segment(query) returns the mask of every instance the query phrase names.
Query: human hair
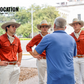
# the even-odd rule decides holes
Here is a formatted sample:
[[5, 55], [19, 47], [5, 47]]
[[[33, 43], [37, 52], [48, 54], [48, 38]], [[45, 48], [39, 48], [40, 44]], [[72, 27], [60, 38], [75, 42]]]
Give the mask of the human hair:
[[6, 26], [5, 29], [6, 33], [7, 31], [7, 27], [8, 27], [9, 29], [10, 25]]
[[65, 28], [66, 24], [66, 20], [65, 19], [61, 17], [58, 17], [56, 18], [54, 23], [57, 29], [60, 28]]

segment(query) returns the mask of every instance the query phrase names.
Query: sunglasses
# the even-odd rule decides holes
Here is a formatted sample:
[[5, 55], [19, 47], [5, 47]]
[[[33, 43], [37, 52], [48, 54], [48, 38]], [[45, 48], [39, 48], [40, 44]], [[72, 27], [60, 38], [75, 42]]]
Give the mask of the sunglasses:
[[81, 25], [80, 23], [75, 23], [73, 25], [72, 23], [73, 27], [75, 24], [78, 25], [78, 24]]
[[41, 27], [44, 28], [44, 27], [48, 28], [48, 26], [40, 26], [41, 29]]
[[14, 28], [15, 27], [16, 29], [16, 26], [14, 25], [10, 25]]

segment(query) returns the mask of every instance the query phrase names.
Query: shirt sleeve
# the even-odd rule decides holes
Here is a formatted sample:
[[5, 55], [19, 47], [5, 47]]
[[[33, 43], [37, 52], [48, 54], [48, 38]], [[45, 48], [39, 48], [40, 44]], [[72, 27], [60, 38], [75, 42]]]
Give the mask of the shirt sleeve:
[[75, 43], [74, 50], [74, 56], [78, 55], [77, 54], [77, 46], [75, 41], [74, 45]]
[[50, 42], [48, 39], [47, 35], [46, 35], [37, 46], [35, 49], [40, 55], [44, 50], [46, 50]]
[[1, 47], [3, 42], [2, 42], [0, 38], [0, 49]]
[[0, 49], [1, 47], [1, 39], [0, 41]]
[[28, 51], [32, 51], [32, 48], [35, 44], [36, 46], [37, 40], [35, 37], [33, 38], [32, 39], [26, 46], [27, 53]]
[[18, 49], [18, 53], [22, 52], [21, 43], [19, 39], [18, 40], [18, 44], [19, 42]]

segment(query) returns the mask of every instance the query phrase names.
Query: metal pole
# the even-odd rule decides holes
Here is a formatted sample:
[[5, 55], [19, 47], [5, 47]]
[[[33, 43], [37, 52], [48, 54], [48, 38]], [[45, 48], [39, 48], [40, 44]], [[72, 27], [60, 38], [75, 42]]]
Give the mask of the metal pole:
[[32, 32], [32, 39], [33, 37], [33, 8], [31, 8], [31, 20]]

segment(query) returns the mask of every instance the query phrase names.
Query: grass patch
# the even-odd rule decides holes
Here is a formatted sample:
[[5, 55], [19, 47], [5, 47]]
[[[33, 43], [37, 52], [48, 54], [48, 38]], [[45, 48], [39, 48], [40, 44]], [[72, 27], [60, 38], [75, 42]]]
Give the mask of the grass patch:
[[20, 38], [20, 40], [31, 40], [33, 38]]

